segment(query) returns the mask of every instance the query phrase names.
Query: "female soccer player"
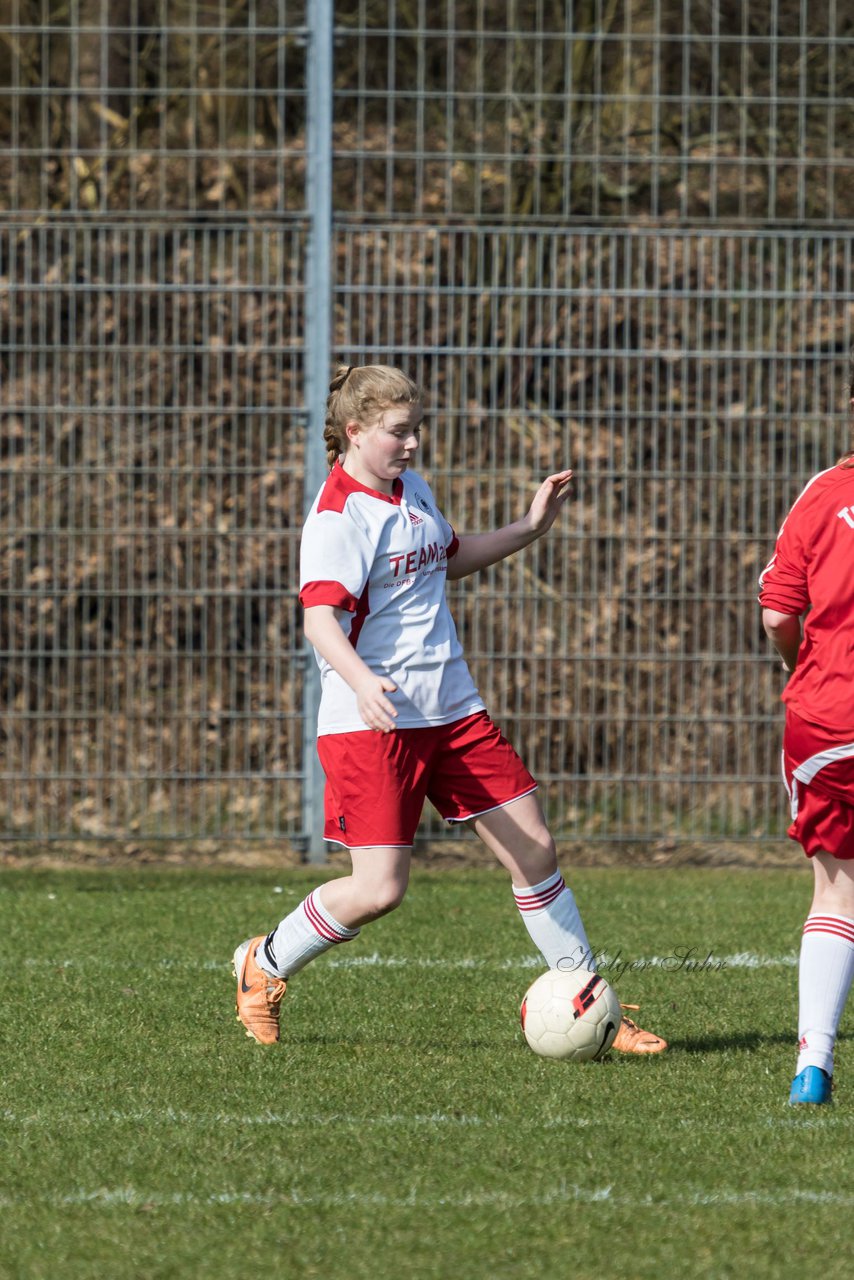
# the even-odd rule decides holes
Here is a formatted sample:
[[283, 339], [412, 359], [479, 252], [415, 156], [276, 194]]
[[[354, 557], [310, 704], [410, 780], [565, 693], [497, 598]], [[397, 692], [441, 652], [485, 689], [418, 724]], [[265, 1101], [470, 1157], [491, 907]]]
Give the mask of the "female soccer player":
[[[592, 965], [590, 948], [573, 895], [562, 878], [531, 774], [488, 716], [468, 670], [445, 597], [446, 578], [459, 579], [504, 558], [540, 537], [551, 527], [567, 498], [571, 471], [559, 471], [543, 481], [525, 517], [493, 532], [458, 537], [439, 510], [428, 484], [411, 469], [423, 422], [422, 393], [406, 374], [388, 366], [342, 367], [330, 386], [325, 431], [330, 472], [303, 526], [300, 599], [305, 609], [305, 631], [322, 670], [317, 749], [326, 775], [325, 836], [349, 849], [352, 873], [323, 883], [271, 932], [245, 941], [234, 951], [238, 1015], [249, 1035], [264, 1044], [279, 1040], [279, 1009], [287, 981], [317, 955], [356, 937], [362, 926], [399, 906], [407, 887], [413, 841], [426, 797], [448, 821], [468, 824], [511, 874], [516, 907], [549, 968]], [[624, 1018], [614, 1047], [634, 1053], [659, 1053], [667, 1043]]]
[[774, 555], [759, 578], [763, 625], [790, 676], [782, 695], [786, 708], [783, 744], [783, 774], [791, 805], [790, 837], [800, 842], [814, 869], [814, 897], [803, 929], [799, 965], [799, 1051], [789, 1101], [792, 1105], [830, 1103], [835, 1039], [854, 973], [854, 681], [851, 662], [854, 651], [854, 452], [811, 479], [790, 510], [778, 535]]

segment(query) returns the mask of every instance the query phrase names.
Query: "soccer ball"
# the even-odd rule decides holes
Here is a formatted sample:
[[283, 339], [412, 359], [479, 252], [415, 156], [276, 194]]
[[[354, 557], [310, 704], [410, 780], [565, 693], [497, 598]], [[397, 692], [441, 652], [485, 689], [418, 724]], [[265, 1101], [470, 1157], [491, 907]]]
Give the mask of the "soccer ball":
[[600, 1058], [611, 1047], [621, 1023], [621, 1006], [615, 992], [602, 977], [585, 969], [564, 971], [552, 969], [540, 975], [529, 988], [522, 1002], [520, 1013], [522, 1029], [529, 1046], [540, 1056], [579, 1062]]

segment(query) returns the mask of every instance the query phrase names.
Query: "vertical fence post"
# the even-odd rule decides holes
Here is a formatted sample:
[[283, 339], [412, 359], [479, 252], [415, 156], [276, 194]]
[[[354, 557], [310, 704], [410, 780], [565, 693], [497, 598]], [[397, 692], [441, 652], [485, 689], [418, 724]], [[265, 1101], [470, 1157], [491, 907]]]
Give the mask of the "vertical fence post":
[[[308, 223], [305, 290], [305, 377], [306, 431], [304, 471], [304, 513], [308, 512], [325, 475], [325, 449], [323, 431], [331, 355], [332, 231], [332, 188], [333, 0], [311, 0], [308, 6], [307, 115], [307, 172], [306, 193]], [[307, 861], [321, 864], [326, 858], [323, 836], [323, 773], [317, 756], [315, 735], [320, 692], [319, 672], [310, 647], [305, 643], [304, 655], [303, 730], [302, 764], [304, 781], [302, 811]]]

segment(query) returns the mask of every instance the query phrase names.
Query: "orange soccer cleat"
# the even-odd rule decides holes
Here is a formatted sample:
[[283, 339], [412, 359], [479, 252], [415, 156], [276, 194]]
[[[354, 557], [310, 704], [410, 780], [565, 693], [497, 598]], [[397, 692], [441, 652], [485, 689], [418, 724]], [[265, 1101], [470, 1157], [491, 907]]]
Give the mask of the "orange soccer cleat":
[[[630, 1018], [624, 1014], [615, 1039], [611, 1047], [619, 1052], [635, 1054], [653, 1054], [662, 1052], [667, 1049], [667, 1041], [653, 1033], [643, 1030]], [[637, 1005], [621, 1005], [622, 1009], [638, 1009]]]
[[262, 1044], [273, 1044], [279, 1041], [279, 1022], [280, 1004], [285, 994], [287, 985], [284, 979], [270, 976], [258, 965], [254, 958], [256, 949], [265, 939], [262, 935], [242, 943], [234, 952], [233, 964], [237, 985], [236, 1009], [238, 1018], [246, 1028], [246, 1034]]

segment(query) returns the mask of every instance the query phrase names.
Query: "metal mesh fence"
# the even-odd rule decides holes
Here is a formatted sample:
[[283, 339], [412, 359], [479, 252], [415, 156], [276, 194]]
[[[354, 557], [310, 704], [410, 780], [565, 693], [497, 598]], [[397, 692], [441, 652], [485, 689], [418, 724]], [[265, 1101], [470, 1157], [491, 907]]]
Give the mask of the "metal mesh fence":
[[[565, 460], [575, 468], [575, 496], [563, 526], [534, 548], [450, 592], [464, 641], [487, 704], [536, 773], [557, 836], [580, 839], [747, 839], [780, 832], [785, 815], [776, 772], [780, 678], [759, 627], [754, 585], [782, 514], [804, 480], [846, 448], [846, 366], [854, 309], [852, 263], [854, 18], [838, 3], [762, 3], [423, 3], [335, 5], [331, 152], [333, 179], [333, 357], [401, 362], [426, 386], [429, 416], [422, 464], [455, 527], [472, 530], [517, 517], [537, 478]], [[0, 155], [0, 836], [305, 838], [303, 684], [296, 560], [303, 503], [306, 350], [330, 338], [307, 329], [306, 258], [311, 221], [306, 128], [312, 47], [307, 6], [284, 0], [71, 0], [6, 0], [0, 7], [0, 120], [9, 143]], [[442, 835], [428, 815], [424, 838]]]
[[304, 157], [306, 28], [303, 0], [53, 0], [4, 0], [0, 13], [0, 76], [12, 146], [0, 153], [0, 183], [6, 195], [2, 206], [13, 214], [96, 219], [115, 215], [156, 220], [169, 213], [215, 216], [305, 211]]
[[3, 703], [4, 822], [11, 831], [44, 835], [237, 835], [300, 827], [300, 681], [294, 593], [299, 528], [301, 444], [287, 423], [302, 414], [297, 402], [302, 337], [301, 230], [85, 225], [8, 229], [0, 241], [6, 268], [0, 332], [4, 355], [2, 614], [0, 618], [0, 681]]
[[852, 117], [854, 18], [846, 5], [828, 0], [663, 0], [619, 4], [609, 0], [482, 0], [477, 4], [364, 2], [338, 8], [335, 161], [339, 207], [386, 218], [470, 217], [517, 222], [581, 220], [603, 223], [629, 220], [847, 223], [852, 213]]

